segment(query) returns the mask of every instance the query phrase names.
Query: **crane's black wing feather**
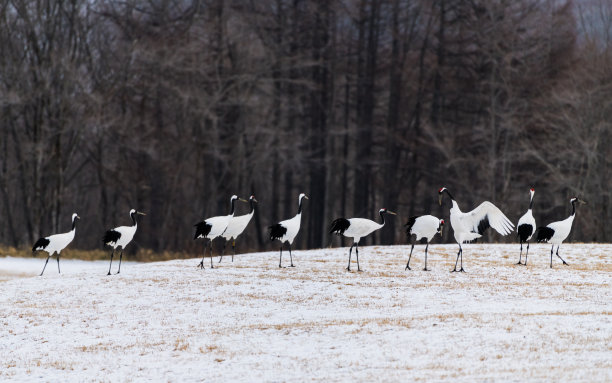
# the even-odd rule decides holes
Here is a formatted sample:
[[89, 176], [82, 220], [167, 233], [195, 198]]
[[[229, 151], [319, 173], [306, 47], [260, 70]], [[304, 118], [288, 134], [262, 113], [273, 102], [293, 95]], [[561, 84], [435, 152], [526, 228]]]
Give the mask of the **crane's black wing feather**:
[[547, 242], [551, 239], [554, 234], [554, 230], [548, 227], [541, 227], [539, 228], [538, 229], [537, 238], [537, 242]]
[[48, 246], [50, 242], [49, 239], [42, 237], [44, 238], [39, 238], [34, 245], [32, 249], [33, 252], [38, 250], [42, 250]]
[[195, 224], [196, 230], [194, 237], [194, 239], [201, 238], [205, 238], [210, 232], [213, 226], [204, 221]]
[[350, 224], [350, 223], [347, 219], [343, 218], [338, 218], [331, 223], [329, 233], [333, 233], [339, 235], [344, 234], [345, 231], [349, 228]]
[[416, 221], [416, 219], [419, 217], [415, 216], [411, 216], [408, 221], [404, 226], [406, 226], [406, 232], [409, 237], [412, 235], [411, 232], [411, 230]]
[[121, 233], [117, 231], [113, 230], [109, 230], [107, 231], [106, 231], [104, 236], [103, 239], [103, 243], [106, 245], [113, 244], [117, 242], [120, 238], [121, 237]]
[[277, 239], [279, 240], [286, 234], [287, 230], [287, 228], [278, 223], [273, 225], [269, 226], [269, 231], [270, 239], [273, 240]]

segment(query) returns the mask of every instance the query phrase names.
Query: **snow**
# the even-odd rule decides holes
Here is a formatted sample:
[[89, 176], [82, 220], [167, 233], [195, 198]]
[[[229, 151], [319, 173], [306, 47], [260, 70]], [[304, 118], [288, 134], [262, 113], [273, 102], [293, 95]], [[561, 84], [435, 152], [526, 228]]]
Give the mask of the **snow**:
[[[422, 271], [424, 246], [415, 246], [410, 271], [404, 271], [410, 246], [360, 247], [362, 273], [345, 271], [348, 248], [293, 251], [295, 268], [278, 269], [278, 252], [237, 255], [233, 264], [226, 257], [216, 270], [196, 268], [199, 258], [146, 264], [123, 263], [121, 275], [106, 276], [107, 262], [62, 261], [62, 275], [51, 261], [43, 277], [22, 277], [0, 282], [0, 380], [87, 381], [341, 381], [589, 381], [612, 381], [612, 265], [610, 261], [612, 245], [581, 244], [561, 245], [560, 255], [571, 265], [563, 266], [556, 256], [551, 270], [549, 245], [531, 245], [528, 266], [517, 266], [519, 245], [464, 245], [464, 273], [452, 273], [457, 246], [431, 244], [427, 264], [433, 271]], [[16, 274], [38, 275], [44, 260], [0, 259], [0, 271], [13, 264]]]

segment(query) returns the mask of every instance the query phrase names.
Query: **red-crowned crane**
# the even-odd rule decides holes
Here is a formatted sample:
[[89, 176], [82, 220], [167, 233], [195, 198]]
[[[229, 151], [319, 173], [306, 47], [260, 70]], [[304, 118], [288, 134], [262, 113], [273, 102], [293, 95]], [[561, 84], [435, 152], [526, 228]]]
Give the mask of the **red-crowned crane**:
[[147, 215], [144, 213], [131, 208], [129, 214], [133, 223], [131, 226], [122, 226], [106, 231], [103, 240], [104, 245], [112, 247], [112, 251], [110, 257], [109, 271], [108, 271], [107, 275], [111, 275], [112, 260], [113, 260], [115, 250], [119, 247], [121, 248], [120, 257], [120, 261], [117, 273], [118, 275], [120, 272], [120, 268], [122, 260], [122, 254], [125, 248], [132, 240], [137, 230], [137, 215]]
[[238, 236], [243, 233], [253, 216], [255, 211], [255, 204], [258, 202], [252, 194], [249, 199], [251, 210], [248, 214], [243, 215], [239, 216], [234, 216], [230, 218], [228, 225], [222, 236], [225, 240], [221, 257], [220, 256], [219, 263], [220, 263], [224, 254], [225, 248], [228, 241], [232, 240], [232, 263], [234, 258], [235, 252], [235, 241]]
[[[480, 238], [487, 228], [491, 227], [502, 235], [507, 235], [513, 230], [514, 226], [512, 222], [502, 213], [502, 211], [490, 202], [486, 201], [470, 212], [462, 212], [450, 192], [444, 187], [439, 190], [439, 204], [442, 205], [443, 194], [445, 191], [452, 202], [452, 206], [450, 210], [450, 221], [454, 232], [454, 236], [459, 246], [459, 250], [453, 272], [459, 271], [464, 272], [462, 264], [462, 243]], [[456, 270], [458, 260], [461, 256], [461, 266], [460, 270]]]
[[423, 238], [427, 239], [427, 244], [425, 250], [425, 262], [424, 271], [429, 271], [427, 268], [427, 258], [428, 246], [430, 242], [436, 234], [442, 235], [442, 231], [444, 224], [444, 220], [431, 215], [426, 215], [422, 216], [412, 216], [405, 225], [407, 234], [410, 240], [414, 235], [414, 240], [411, 240], [412, 245], [411, 246], [410, 256], [405, 269], [411, 270], [409, 265], [411, 258], [415, 242]]
[[572, 212], [570, 216], [564, 220], [551, 223], [544, 227], [538, 227], [537, 242], [546, 242], [552, 244], [550, 262], [550, 268], [552, 268], [553, 249], [556, 244], [557, 246], [556, 256], [561, 259], [564, 265], [568, 265], [566, 261], [561, 258], [559, 254], [559, 245], [569, 236], [576, 211], [576, 203], [585, 204], [587, 202], [575, 197], [570, 199], [570, 203], [572, 204]]
[[310, 199], [303, 193], [301, 193], [298, 198], [298, 212], [293, 218], [279, 222], [279, 223], [269, 226], [269, 234], [271, 240], [278, 240], [281, 242], [279, 263], [279, 268], [282, 268], [282, 250], [284, 242], [288, 242], [291, 262], [290, 267], [295, 267], [292, 262], [291, 245], [300, 229], [302, 208], [302, 199]]
[[358, 256], [358, 245], [361, 238], [366, 236], [377, 230], [381, 229], [385, 224], [385, 214], [397, 215], [395, 213], [384, 208], [379, 210], [379, 214], [381, 218], [381, 223], [375, 222], [375, 221], [363, 218], [340, 218], [336, 219], [331, 223], [329, 233], [334, 233], [338, 235], [343, 235], [350, 238], [353, 238], [353, 243], [349, 250], [349, 258], [347, 270], [350, 271], [350, 267], [352, 248], [355, 247], [358, 267], [358, 271], [362, 271], [360, 268]]
[[[223, 234], [227, 227], [231, 217], [233, 217], [235, 208], [235, 201], [239, 199], [240, 201], [247, 202], [246, 200], [240, 199], [234, 194], [230, 199], [231, 208], [228, 215], [212, 217], [205, 220], [194, 225], [197, 228], [193, 239], [203, 238], [208, 239], [210, 244], [210, 248], [211, 268], [214, 268], [212, 258], [213, 257], [212, 250], [212, 241]], [[203, 263], [206, 252], [206, 242], [204, 242], [204, 252], [202, 260], [198, 266], [202, 269], [204, 269]]]
[[49, 253], [40, 276], [42, 276], [48, 263], [49, 258], [56, 253], [57, 257], [58, 273], [60, 273], [60, 266], [59, 264], [60, 252], [70, 244], [74, 238], [75, 234], [76, 222], [80, 218], [75, 212], [72, 216], [72, 227], [70, 232], [52, 235], [47, 237], [39, 238], [35, 243], [32, 249], [32, 252], [41, 251], [45, 251]]
[[[520, 243], [520, 253], [519, 260], [517, 264], [520, 265], [527, 265], [527, 260], [529, 248], [529, 241], [535, 233], [536, 229], [536, 222], [534, 218], [532, 213], [533, 201], [535, 191], [532, 187], [530, 190], [530, 202], [529, 207], [527, 211], [519, 220], [517, 224], [517, 235], [519, 239]], [[524, 264], [521, 262], [522, 254], [522, 247], [524, 242], [526, 242], [527, 246], [525, 262]]]

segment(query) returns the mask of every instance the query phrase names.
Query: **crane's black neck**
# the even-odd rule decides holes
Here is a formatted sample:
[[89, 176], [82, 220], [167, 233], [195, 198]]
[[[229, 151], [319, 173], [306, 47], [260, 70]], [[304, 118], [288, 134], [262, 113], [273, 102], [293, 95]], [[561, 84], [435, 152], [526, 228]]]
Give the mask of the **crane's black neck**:
[[381, 219], [381, 225], [385, 225], [385, 216], [384, 216], [386, 212], [385, 211], [381, 211], [379, 212]]
[[231, 202], [231, 209], [229, 215], [233, 215], [234, 214], [235, 204], [235, 200], [237, 199], [232, 199]]
[[299, 201], [298, 211], [297, 213], [299, 216], [302, 212], [302, 204], [303, 198], [300, 198]]
[[130, 215], [131, 217], [133, 222], [133, 226], [136, 226], [137, 224], [136, 216], [136, 212], [132, 212]]
[[74, 231], [76, 226], [77, 217], [75, 216], [72, 221], [72, 229], [70, 230]]
[[251, 214], [254, 213], [255, 208], [255, 204], [253, 200], [251, 199], [249, 200], [251, 209]]
[[445, 191], [451, 199], [452, 200], [454, 201], [454, 198], [448, 189], [444, 189], [444, 193]]
[[572, 203], [572, 211], [571, 216], [574, 216], [576, 211], [576, 200], [573, 200]]
[[533, 197], [532, 195], [530, 199], [529, 210], [532, 210], [533, 204]]

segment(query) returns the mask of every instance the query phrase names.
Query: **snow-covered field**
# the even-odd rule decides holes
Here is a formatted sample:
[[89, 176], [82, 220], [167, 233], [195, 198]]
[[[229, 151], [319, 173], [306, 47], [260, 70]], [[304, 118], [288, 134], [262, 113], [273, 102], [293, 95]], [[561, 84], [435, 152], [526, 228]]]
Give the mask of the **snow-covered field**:
[[555, 256], [553, 269], [549, 268], [549, 246], [532, 244], [528, 267], [516, 266], [518, 245], [465, 245], [464, 252], [465, 273], [449, 273], [455, 261], [456, 245], [430, 245], [428, 272], [422, 271], [424, 246], [416, 246], [409, 271], [404, 271], [409, 246], [359, 248], [362, 273], [345, 271], [348, 249], [324, 249], [294, 252], [295, 268], [278, 269], [278, 252], [238, 255], [233, 265], [227, 257], [216, 270], [195, 268], [200, 259], [143, 264], [123, 264], [121, 275], [106, 276], [107, 263], [63, 263], [63, 274], [58, 276], [55, 261], [50, 262], [43, 277], [36, 277], [45, 262], [40, 257], [33, 260], [0, 259], [0, 273], [6, 273], [12, 261], [21, 277], [0, 282], [0, 380], [83, 381], [404, 381], [586, 381], [612, 381], [612, 245], [562, 245], [560, 253], [571, 266], [563, 266]]

